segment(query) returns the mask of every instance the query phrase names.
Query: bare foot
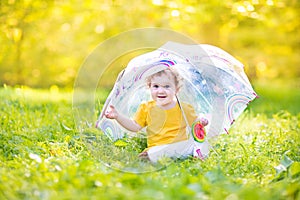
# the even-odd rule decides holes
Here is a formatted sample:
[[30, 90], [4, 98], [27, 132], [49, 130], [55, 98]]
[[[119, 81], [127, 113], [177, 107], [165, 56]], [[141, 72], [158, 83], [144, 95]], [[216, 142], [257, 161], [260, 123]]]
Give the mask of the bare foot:
[[139, 154], [139, 158], [146, 159], [146, 160], [150, 160], [148, 154], [146, 150], [145, 152], [143, 152]]

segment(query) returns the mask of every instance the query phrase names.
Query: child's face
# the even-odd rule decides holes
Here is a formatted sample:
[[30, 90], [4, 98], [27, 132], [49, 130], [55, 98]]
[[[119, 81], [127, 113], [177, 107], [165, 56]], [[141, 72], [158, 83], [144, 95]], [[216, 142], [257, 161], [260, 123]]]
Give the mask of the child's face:
[[159, 106], [165, 109], [169, 109], [173, 107], [174, 106], [176, 102], [175, 95], [177, 92], [177, 90], [174, 78], [175, 77], [169, 76], [166, 74], [162, 74], [152, 77], [150, 85], [150, 88], [152, 99], [157, 102], [155, 103]]

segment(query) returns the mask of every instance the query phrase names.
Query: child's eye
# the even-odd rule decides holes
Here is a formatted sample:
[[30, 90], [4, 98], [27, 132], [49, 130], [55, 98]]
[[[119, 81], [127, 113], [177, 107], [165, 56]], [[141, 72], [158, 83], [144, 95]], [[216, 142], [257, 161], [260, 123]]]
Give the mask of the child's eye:
[[159, 88], [159, 87], [160, 86], [156, 85], [151, 86], [156, 89]]
[[166, 89], [170, 88], [170, 85], [165, 85], [164, 88], [166, 88]]

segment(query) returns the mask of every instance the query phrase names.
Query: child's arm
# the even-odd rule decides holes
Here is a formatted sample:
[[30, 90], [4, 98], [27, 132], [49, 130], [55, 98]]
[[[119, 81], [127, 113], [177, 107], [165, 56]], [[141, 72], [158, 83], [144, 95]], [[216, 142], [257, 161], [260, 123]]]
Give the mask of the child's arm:
[[105, 116], [106, 117], [110, 119], [114, 119], [118, 121], [117, 122], [125, 128], [130, 131], [137, 132], [142, 128], [142, 127], [133, 120], [121, 114], [116, 110], [114, 106], [110, 105], [110, 110], [106, 111]]

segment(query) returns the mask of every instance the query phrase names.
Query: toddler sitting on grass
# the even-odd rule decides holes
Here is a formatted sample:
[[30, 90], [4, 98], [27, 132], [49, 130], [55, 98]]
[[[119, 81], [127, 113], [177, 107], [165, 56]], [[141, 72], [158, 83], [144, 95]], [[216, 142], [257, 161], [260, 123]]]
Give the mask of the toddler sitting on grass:
[[139, 154], [140, 157], [148, 159], [152, 162], [156, 162], [163, 157], [178, 158], [183, 158], [192, 155], [202, 158], [202, 159], [208, 155], [209, 150], [208, 145], [196, 142], [191, 135], [190, 131], [187, 131], [187, 126], [191, 127], [193, 123], [197, 122], [205, 126], [208, 124], [208, 120], [204, 118], [198, 118], [193, 107], [189, 104], [185, 103], [179, 103], [177, 96], [180, 86], [181, 78], [178, 73], [174, 68], [168, 68], [154, 74], [147, 78], [147, 84], [151, 93], [152, 100], [141, 104], [132, 119], [119, 113], [115, 107], [111, 105], [109, 110], [105, 114], [106, 117], [110, 119], [114, 119], [125, 128], [130, 131], [137, 132], [146, 126], [147, 138], [147, 147], [143, 152]]

